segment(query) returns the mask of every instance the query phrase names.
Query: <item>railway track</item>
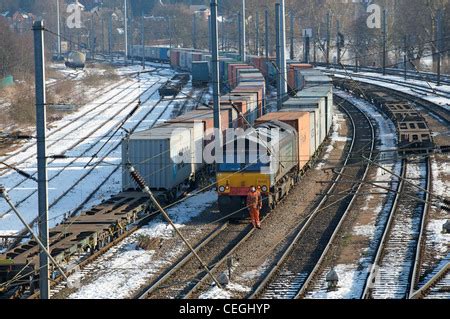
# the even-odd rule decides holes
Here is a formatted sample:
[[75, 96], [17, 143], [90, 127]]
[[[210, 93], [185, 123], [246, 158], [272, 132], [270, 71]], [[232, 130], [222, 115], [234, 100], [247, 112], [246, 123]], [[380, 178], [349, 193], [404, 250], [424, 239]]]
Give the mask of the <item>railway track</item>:
[[[266, 275], [248, 297], [270, 299], [274, 298], [281, 299], [299, 298], [303, 296], [308, 285], [318, 271], [321, 263], [330, 247], [337, 232], [361, 186], [358, 180], [364, 180], [369, 167], [369, 163], [362, 163], [361, 153], [371, 158], [374, 147], [375, 133], [371, 122], [363, 112], [347, 101], [343, 101], [343, 109], [350, 119], [353, 137], [352, 142], [347, 151], [347, 155], [335, 181], [321, 201], [311, 214], [305, 223], [295, 230], [293, 239], [284, 252], [278, 262]], [[355, 182], [349, 188], [347, 184], [339, 183], [343, 175], [345, 179], [351, 179]], [[340, 97], [334, 97], [339, 101]]]
[[[209, 276], [191, 252], [186, 254], [172, 267], [140, 293], [135, 296], [139, 299], [153, 299], [184, 298], [203, 277]], [[195, 248], [197, 253], [208, 266], [211, 269], [225, 257], [232, 248], [245, 238], [251, 229], [250, 225], [225, 223], [203, 239]]]
[[[83, 158], [90, 152], [94, 152], [95, 148], [99, 148], [99, 143], [92, 143], [86, 148], [79, 155], [75, 156], [70, 160], [52, 176], [49, 176], [49, 182], [55, 181], [63, 172], [71, 168], [81, 160], [83, 163]], [[67, 189], [63, 193], [50, 203], [49, 208], [53, 208], [57, 203], [86, 177], [90, 174], [97, 165], [93, 166], [90, 170], [79, 179], [74, 181], [72, 185]], [[23, 203], [27, 201], [34, 195], [38, 192], [34, 189], [16, 202], [16, 207], [18, 207]], [[124, 112], [124, 109], [122, 109], [117, 112], [111, 117], [104, 121], [104, 125], [114, 117]], [[100, 141], [110, 135], [112, 131], [114, 131], [116, 127], [113, 127], [103, 136], [98, 140]], [[18, 183], [12, 187], [13, 189], [19, 187], [24, 183], [30, 181], [26, 178]], [[157, 92], [155, 89], [150, 95], [144, 102], [151, 99]], [[113, 150], [106, 153], [106, 155], [102, 156], [100, 160], [107, 158], [107, 156], [111, 154]], [[98, 127], [89, 132], [89, 136], [93, 134], [101, 127]], [[86, 137], [76, 142], [77, 146], [78, 145], [88, 138]], [[1, 214], [0, 216], [4, 216], [8, 214], [11, 210], [7, 210], [7, 211]], [[133, 100], [125, 107], [130, 106], [137, 101]], [[158, 84], [156, 83], [147, 89], [149, 90]], [[137, 126], [134, 127], [133, 130], [137, 128], [142, 121], [139, 121]], [[54, 161], [49, 161], [49, 168]], [[153, 106], [146, 116], [155, 108]], [[32, 223], [34, 225], [36, 218]], [[35, 173], [30, 176], [33, 176], [37, 173]]]
[[[155, 215], [153, 212], [151, 215], [143, 217], [143, 218], [135, 223], [130, 229], [125, 231], [115, 240], [91, 256], [88, 256], [87, 259], [83, 259], [84, 256], [80, 256], [81, 260], [80, 263], [75, 263], [68, 272], [69, 274], [81, 268], [85, 267], [98, 258], [111, 248], [133, 233], [149, 221], [151, 217]], [[151, 108], [129, 131], [131, 133], [141, 126], [144, 121], [148, 120], [150, 125], [146, 128], [156, 125], [160, 119], [164, 116], [172, 103], [175, 102], [175, 99], [163, 100], [161, 99], [155, 104]], [[116, 166], [108, 176], [93, 192], [89, 194], [86, 200], [73, 211], [72, 215], [74, 216], [75, 212], [80, 211], [83, 207], [108, 180], [115, 173], [120, 169], [120, 166]], [[63, 278], [59, 276], [52, 282], [51, 289], [51, 295], [58, 293], [63, 289], [67, 283], [63, 282]], [[105, 156], [105, 159], [120, 146], [120, 141], [116, 146], [109, 151]], [[189, 100], [186, 98], [181, 109], [183, 109], [188, 104]], [[33, 299], [38, 297], [38, 292], [28, 297]], [[85, 176], [91, 172], [97, 166], [99, 162], [96, 163]], [[151, 114], [155, 116], [149, 120], [147, 119]], [[194, 90], [190, 89], [190, 94], [192, 94]], [[159, 110], [154, 114], [153, 113], [157, 109]], [[203, 95], [204, 91], [200, 94]]]
[[[84, 207], [98, 192], [109, 179], [119, 170], [120, 166], [116, 167], [113, 170], [102, 183], [95, 188], [78, 207], [73, 210], [71, 214], [72, 217], [77, 215], [77, 213], [81, 211]], [[148, 121], [151, 122], [147, 128], [154, 126], [161, 118], [165, 114], [165, 110], [169, 108], [169, 106], [177, 99], [170, 99], [163, 112], [158, 115], [156, 119]], [[176, 109], [177, 114], [183, 113], [189, 101], [187, 98], [180, 108]], [[204, 96], [205, 91], [202, 91], [200, 95], [200, 99]], [[137, 125], [140, 126], [145, 119], [144, 119]], [[166, 100], [160, 100], [158, 103], [162, 101], [168, 101]], [[117, 147], [115, 147], [113, 151], [117, 149]], [[154, 110], [156, 106], [151, 109]], [[191, 94], [193, 91], [191, 89]], [[150, 114], [148, 113], [146, 117]], [[137, 130], [135, 128], [133, 131]]]
[[428, 87], [426, 87], [416, 84], [407, 83], [390, 79], [385, 79], [381, 77], [377, 77], [354, 74], [350, 74], [343, 72], [333, 72], [340, 75], [350, 77], [354, 81], [358, 81], [358, 78], [374, 81], [400, 85], [404, 87], [410, 88], [411, 91], [423, 95], [419, 97], [413, 94], [391, 88], [386, 88], [385, 86], [378, 84], [378, 85], [372, 82], [368, 83], [361, 81], [360, 82], [374, 86], [384, 90], [388, 90], [390, 94], [398, 96], [418, 104], [441, 121], [448, 126], [450, 126], [450, 109], [446, 108], [440, 105], [424, 99], [430, 94], [448, 99], [450, 99], [450, 92], [444, 91], [438, 89], [434, 91]]
[[[55, 144], [59, 140], [63, 139], [75, 131], [80, 128], [89, 121], [89, 119], [85, 122], [83, 122], [79, 125], [77, 125], [79, 120], [89, 116], [89, 117], [93, 118], [98, 115], [99, 115], [108, 110], [113, 101], [111, 100], [119, 97], [119, 99], [122, 94], [127, 92], [130, 88], [126, 87], [119, 92], [108, 99], [104, 101], [99, 103], [96, 107], [83, 112], [66, 124], [50, 131], [47, 136], [49, 140], [54, 142], [47, 143], [48, 148]], [[5, 162], [21, 153], [23, 153], [28, 150], [36, 146], [36, 142], [34, 142], [26, 145], [4, 157], [0, 158], [2, 162]], [[9, 164], [15, 166], [22, 164], [27, 160], [35, 156], [37, 152], [33, 151], [31, 154], [27, 155], [23, 158], [16, 162]], [[125, 84], [126, 78], [115, 85], [108, 87], [109, 91], [115, 89], [121, 85]], [[56, 136], [57, 133], [73, 125], [69, 132], [65, 132], [62, 136]], [[6, 174], [12, 170], [10, 169], [3, 169], [0, 173], [0, 177]]]
[[[433, 82], [437, 82], [437, 74], [435, 73], [423, 71], [415, 71], [407, 70], [407, 76], [409, 80], [412, 79], [416, 80]], [[358, 67], [359, 72], [364, 73], [377, 73], [379, 74], [383, 72], [383, 68], [379, 67], [359, 66]], [[404, 77], [404, 69], [392, 68], [386, 68], [386, 75]], [[344, 69], [355, 72], [356, 68], [354, 65], [344, 65], [341, 67], [338, 65], [331, 65], [332, 68], [337, 69], [337, 68]], [[446, 74], [441, 74], [441, 83], [450, 85], [450, 76]], [[316, 62], [314, 66], [323, 67], [327, 67], [327, 64], [322, 62]]]
[[[415, 93], [429, 94], [433, 94], [437, 96], [447, 98], [450, 96], [450, 92], [438, 88], [432, 87], [428, 85], [424, 86], [417, 83], [406, 82], [403, 80], [398, 80], [390, 78], [386, 78], [377, 76], [372, 76], [363, 74], [355, 73], [350, 73], [345, 70], [341, 70], [343, 71], [332, 69], [334, 70], [324, 70], [325, 72], [338, 74], [354, 78], [361, 78], [374, 81], [400, 85], [410, 89], [414, 92], [415, 90], [419, 91]], [[424, 78], [423, 81], [427, 81]]]
[[366, 299], [407, 298], [415, 288], [420, 265], [420, 257], [421, 241], [423, 237], [424, 223], [429, 206], [428, 201], [428, 194], [425, 190], [430, 189], [431, 177], [430, 161], [427, 157], [423, 159], [408, 159], [404, 161], [402, 172], [404, 178], [400, 185], [400, 189], [391, 211], [389, 219], [384, 231], [382, 240], [378, 248], [374, 263], [367, 280], [362, 297]]
[[410, 299], [450, 299], [450, 263], [446, 263], [434, 276], [419, 289], [410, 295]]

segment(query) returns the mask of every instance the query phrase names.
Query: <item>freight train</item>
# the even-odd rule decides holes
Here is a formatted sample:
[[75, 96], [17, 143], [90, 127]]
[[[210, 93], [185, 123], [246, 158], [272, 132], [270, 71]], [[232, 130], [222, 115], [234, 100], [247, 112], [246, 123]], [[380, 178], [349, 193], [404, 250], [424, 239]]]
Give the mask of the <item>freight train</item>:
[[170, 48], [165, 46], [149, 46], [135, 45], [131, 45], [129, 52], [129, 57], [136, 59], [142, 59], [143, 55], [145, 60], [151, 62], [170, 63]]
[[[277, 201], [289, 191], [291, 185], [306, 168], [317, 153], [330, 128], [333, 102], [329, 78], [314, 70], [308, 65], [290, 65], [289, 71], [290, 93], [298, 95], [286, 101], [279, 112], [267, 113], [269, 109], [266, 99], [266, 83], [272, 81], [276, 73], [270, 63], [261, 57], [249, 56], [249, 61], [240, 62], [235, 53], [223, 53], [220, 62], [220, 80], [222, 85], [221, 108], [222, 133], [231, 128], [262, 132], [263, 129], [278, 127], [283, 132], [278, 142], [281, 152], [290, 151], [286, 161], [279, 161], [274, 173], [254, 178], [254, 172], [234, 168], [225, 162], [217, 170], [219, 201], [222, 213], [227, 213], [230, 209], [224, 206], [227, 197], [235, 206], [245, 187], [252, 183], [259, 186], [271, 205], [275, 205]], [[131, 134], [122, 141], [122, 155], [123, 167], [131, 163], [161, 200], [171, 202], [197, 183], [203, 177], [213, 176], [211, 166], [196, 156], [211, 144], [210, 133], [214, 125], [212, 105], [204, 105], [156, 127]], [[122, 177], [122, 192], [82, 213], [78, 216], [69, 218], [50, 230], [50, 251], [53, 257], [64, 266], [75, 256], [89, 255], [101, 249], [120, 237], [131, 226], [147, 217], [152, 210], [146, 195], [136, 191], [138, 187], [125, 168]], [[0, 255], [0, 288], [0, 294], [36, 286], [39, 268], [38, 247], [34, 240], [30, 240]], [[159, 53], [154, 53], [154, 58], [170, 62], [175, 70], [194, 72], [196, 62], [201, 62], [200, 73], [193, 78], [209, 79], [211, 58], [209, 53], [196, 50], [174, 49], [165, 51], [159, 47]], [[274, 163], [285, 153], [270, 153]], [[229, 170], [238, 178], [230, 178]], [[56, 270], [51, 267], [52, 274], [57, 275]], [[4, 285], [8, 281], [12, 285]]]
[[[173, 200], [187, 187], [198, 181], [198, 175], [208, 167], [202, 163], [189, 163], [189, 158], [183, 162], [174, 163], [172, 159], [183, 154], [189, 154], [197, 148], [201, 148], [208, 143], [203, 137], [205, 131], [213, 127], [213, 116], [211, 108], [204, 107], [176, 118], [159, 127], [133, 134], [122, 143], [124, 165], [130, 161], [153, 189], [158, 189], [161, 200]], [[52, 256], [64, 267], [74, 258], [83, 258], [100, 250], [122, 236], [124, 232], [137, 222], [145, 220], [153, 210], [145, 194], [133, 191], [137, 187], [125, 170], [122, 192], [76, 216], [68, 218], [50, 230], [49, 245]], [[0, 297], [8, 297], [14, 292], [19, 293], [29, 287], [38, 287], [39, 260], [38, 255], [39, 249], [35, 240], [28, 240], [0, 255]], [[231, 92], [223, 98], [221, 116], [223, 128], [244, 126], [254, 122], [262, 113], [265, 99], [265, 81], [260, 73], [256, 79], [242, 79], [242, 85], [236, 85], [235, 92]], [[177, 128], [183, 130], [183, 134], [179, 135], [172, 134]], [[57, 270], [51, 265], [52, 278], [57, 275]]]
[[[291, 86], [297, 91], [296, 95], [284, 102], [280, 110], [266, 114], [256, 120], [254, 128], [225, 145], [223, 163], [219, 164], [217, 170], [218, 199], [219, 209], [222, 215], [235, 219], [245, 218], [248, 214], [246, 208], [246, 197], [251, 186], [255, 186], [260, 192], [263, 198], [263, 212], [273, 209], [281, 199], [286, 196], [311, 164], [320, 151], [323, 143], [327, 137], [332, 125], [333, 105], [333, 96], [330, 78], [322, 75], [319, 71], [309, 70], [302, 75], [303, 79], [299, 86]], [[236, 148], [239, 144], [245, 146], [241, 149]], [[255, 156], [255, 140], [258, 150]], [[300, 70], [306, 67], [301, 65]]]
[[389, 94], [381, 88], [368, 84], [345, 80], [346, 79], [335, 79], [334, 84], [338, 87], [346, 91], [365, 99], [376, 106], [392, 120], [397, 127], [399, 151], [403, 153], [417, 153], [426, 152], [434, 147], [434, 144], [431, 131], [424, 117], [415, 109], [414, 104], [397, 96]]

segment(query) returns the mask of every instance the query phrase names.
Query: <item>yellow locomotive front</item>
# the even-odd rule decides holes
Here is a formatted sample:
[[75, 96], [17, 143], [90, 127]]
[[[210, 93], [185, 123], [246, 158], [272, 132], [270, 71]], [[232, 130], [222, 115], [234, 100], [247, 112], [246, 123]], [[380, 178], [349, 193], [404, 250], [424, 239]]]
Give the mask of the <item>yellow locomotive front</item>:
[[[249, 216], [246, 206], [246, 197], [253, 185], [260, 191], [263, 201], [262, 213], [267, 212], [283, 195], [283, 183], [289, 179], [290, 174], [295, 173], [298, 166], [297, 145], [297, 134], [293, 128], [283, 123], [276, 121], [256, 126], [254, 131], [241, 138], [245, 140], [240, 149], [239, 142], [234, 141], [225, 145], [225, 154], [223, 162], [217, 166], [217, 184], [219, 209], [223, 217], [234, 219], [243, 219]], [[230, 145], [234, 145], [230, 151]]]

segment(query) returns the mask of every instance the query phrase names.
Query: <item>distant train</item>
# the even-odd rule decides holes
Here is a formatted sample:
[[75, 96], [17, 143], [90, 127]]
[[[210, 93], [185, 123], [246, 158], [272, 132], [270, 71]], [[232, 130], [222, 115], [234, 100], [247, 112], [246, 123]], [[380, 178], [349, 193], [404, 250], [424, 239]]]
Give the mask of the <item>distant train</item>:
[[136, 59], [142, 59], [144, 54], [145, 61], [166, 63], [170, 63], [170, 48], [163, 46], [150, 46], [134, 45], [130, 45], [129, 57]]
[[81, 69], [85, 67], [86, 60], [86, 56], [84, 53], [77, 51], [72, 51], [67, 54], [67, 57], [65, 61], [65, 65], [68, 67], [76, 69], [78, 68], [82, 68]]

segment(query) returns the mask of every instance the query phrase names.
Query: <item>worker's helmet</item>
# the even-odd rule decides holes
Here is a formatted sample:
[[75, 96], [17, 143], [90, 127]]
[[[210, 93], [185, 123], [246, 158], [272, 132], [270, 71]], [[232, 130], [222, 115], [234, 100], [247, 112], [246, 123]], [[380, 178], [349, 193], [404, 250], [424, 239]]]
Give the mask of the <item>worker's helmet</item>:
[[256, 192], [256, 190], [255, 186], [251, 186], [250, 188], [251, 192]]

